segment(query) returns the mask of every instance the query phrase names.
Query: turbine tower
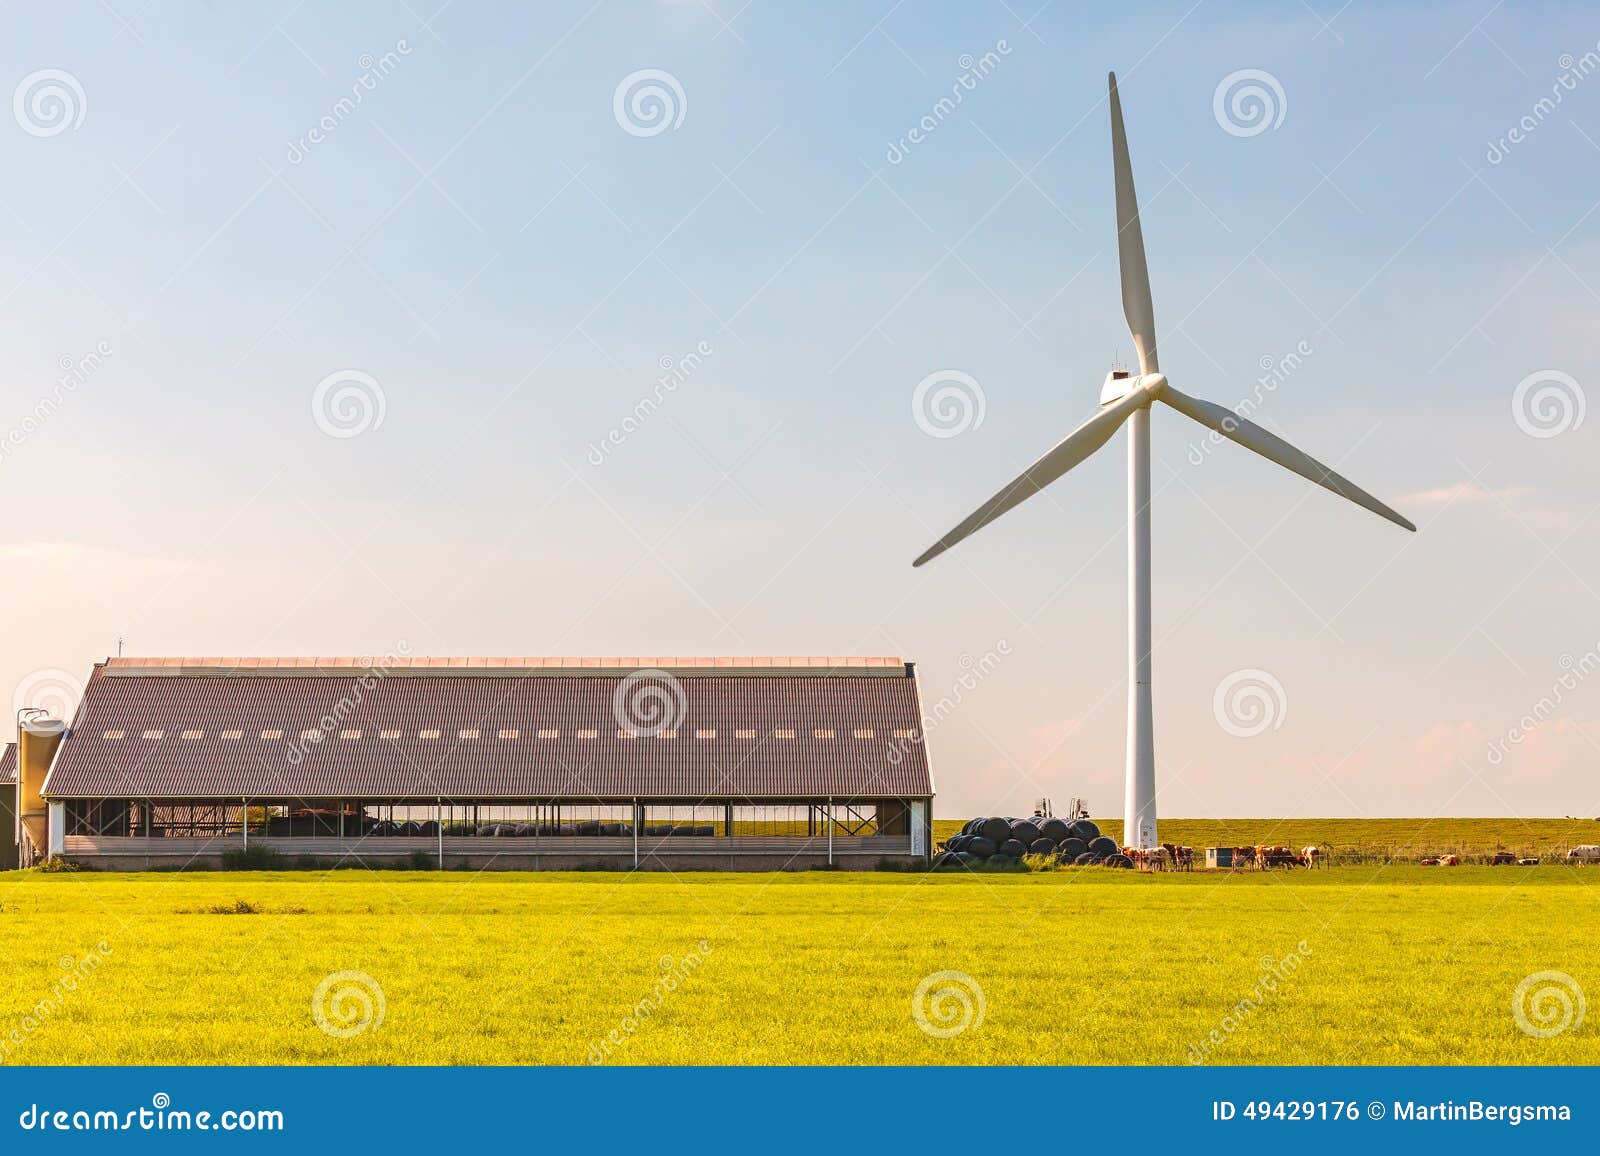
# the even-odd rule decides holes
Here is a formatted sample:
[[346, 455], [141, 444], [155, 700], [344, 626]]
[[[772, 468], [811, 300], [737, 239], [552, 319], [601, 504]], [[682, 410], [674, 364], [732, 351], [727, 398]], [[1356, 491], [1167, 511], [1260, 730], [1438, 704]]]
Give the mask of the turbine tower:
[[912, 565], [920, 567], [1044, 488], [1100, 449], [1124, 422], [1128, 423], [1129, 671], [1124, 844], [1143, 849], [1157, 846], [1157, 827], [1151, 661], [1151, 608], [1150, 425], [1152, 404], [1158, 400], [1220, 435], [1412, 532], [1415, 525], [1383, 502], [1267, 430], [1228, 409], [1174, 389], [1159, 369], [1154, 312], [1137, 203], [1115, 74], [1109, 74], [1109, 97], [1122, 305], [1138, 356], [1139, 374], [1114, 369], [1105, 379], [1098, 411], [918, 557]]

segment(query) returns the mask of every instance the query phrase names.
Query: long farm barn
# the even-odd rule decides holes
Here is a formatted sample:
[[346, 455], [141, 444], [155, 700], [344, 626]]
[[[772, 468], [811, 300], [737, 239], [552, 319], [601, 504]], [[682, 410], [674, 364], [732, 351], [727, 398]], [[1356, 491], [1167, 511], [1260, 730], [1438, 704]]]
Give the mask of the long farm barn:
[[114, 658], [95, 666], [71, 725], [24, 710], [20, 725], [16, 793], [18, 843], [24, 864], [54, 854], [102, 869], [219, 866], [230, 860], [345, 862], [387, 859], [421, 867], [771, 869], [926, 861], [930, 853], [933, 783], [924, 746], [914, 666], [893, 658], [548, 659]]

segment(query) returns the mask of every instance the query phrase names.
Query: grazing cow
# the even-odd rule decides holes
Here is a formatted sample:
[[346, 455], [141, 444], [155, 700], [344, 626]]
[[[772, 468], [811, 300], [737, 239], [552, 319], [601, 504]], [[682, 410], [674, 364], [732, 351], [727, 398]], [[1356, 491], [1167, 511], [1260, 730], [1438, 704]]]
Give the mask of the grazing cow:
[[1254, 849], [1257, 868], [1261, 869], [1297, 866], [1301, 860], [1290, 848], [1280, 845], [1259, 845]]
[[1511, 865], [1516, 864], [1517, 860], [1515, 855], [1508, 851], [1497, 851], [1492, 856], [1489, 862], [1490, 866]]
[[1439, 861], [1439, 865], [1451, 867], [1459, 866], [1460, 860], [1458, 856], [1454, 854], [1448, 854], [1440, 857]]
[[1425, 866], [1439, 866], [1441, 861], [1438, 857], [1427, 857], [1420, 860], [1420, 865]]
[[1170, 855], [1165, 845], [1147, 849], [1142, 849], [1131, 847], [1123, 848], [1122, 853], [1133, 861], [1140, 870], [1159, 871], [1167, 869], [1170, 861]]
[[1589, 844], [1575, 846], [1569, 850], [1566, 857], [1569, 864], [1582, 865], [1600, 863], [1600, 845]]
[[1517, 865], [1522, 866], [1536, 866], [1540, 864], [1540, 859], [1537, 857], [1525, 857], [1517, 860]]
[[1319, 845], [1308, 845], [1301, 852], [1300, 860], [1303, 865], [1309, 868], [1324, 866], [1326, 862], [1325, 853]]

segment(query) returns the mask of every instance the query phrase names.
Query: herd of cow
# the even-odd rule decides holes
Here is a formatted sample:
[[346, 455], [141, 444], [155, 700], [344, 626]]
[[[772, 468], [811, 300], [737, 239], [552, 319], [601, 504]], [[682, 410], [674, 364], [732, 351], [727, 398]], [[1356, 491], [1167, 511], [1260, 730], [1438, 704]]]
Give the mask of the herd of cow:
[[1292, 847], [1280, 845], [1256, 845], [1231, 848], [1231, 866], [1238, 867], [1264, 869], [1302, 867], [1313, 868], [1326, 866], [1328, 861], [1328, 850], [1321, 845], [1309, 845], [1296, 852]]

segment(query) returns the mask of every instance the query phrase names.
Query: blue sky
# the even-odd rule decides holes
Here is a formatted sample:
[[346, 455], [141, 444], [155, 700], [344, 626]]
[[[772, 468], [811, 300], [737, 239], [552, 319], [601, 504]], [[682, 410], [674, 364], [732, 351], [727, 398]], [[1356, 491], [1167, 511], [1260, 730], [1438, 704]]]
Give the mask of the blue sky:
[[[919, 662], [926, 700], [962, 699], [931, 739], [945, 813], [1023, 810], [1038, 793], [1120, 810], [1124, 655], [1124, 484], [1121, 442], [925, 571], [909, 559], [1091, 411], [1113, 356], [1132, 356], [1116, 286], [1104, 73], [1120, 74], [1166, 371], [1179, 388], [1231, 405], [1251, 395], [1265, 362], [1308, 349], [1254, 415], [1417, 520], [1414, 538], [1228, 445], [1187, 461], [1200, 430], [1169, 411], [1154, 418], [1157, 753], [1163, 814], [1597, 814], [1600, 687], [1577, 683], [1529, 729], [1518, 725], [1600, 641], [1592, 425], [1530, 437], [1512, 413], [1519, 382], [1555, 370], [1569, 398], [1595, 383], [1600, 81], [1589, 73], [1600, 25], [1581, 5], [1152, 5], [1130, 12], [1053, 5], [473, 4], [223, 6], [115, 1], [9, 9], [0, 65], [5, 91], [55, 85], [69, 103], [65, 127], [24, 103], [0, 123], [0, 361], [6, 383], [0, 587], [8, 628], [0, 683], [85, 670], [126, 634], [130, 653], [428, 653], [900, 653]], [[954, 437], [929, 437], [912, 415], [917, 383], [951, 369], [978, 383], [984, 420]], [[333, 438], [312, 413], [318, 382], [350, 369], [382, 395], [382, 424]], [[1249, 738], [1218, 725], [1214, 693], [1237, 671], [1267, 671], [1278, 718]], [[1248, 136], [1215, 114], [1218, 85], [1243, 69], [1271, 75], [1274, 126]], [[613, 107], [619, 84], [642, 69], [671, 75], [674, 127], [625, 129]], [[42, 422], [26, 420], [70, 365], [93, 365]], [[590, 449], [656, 394], [662, 403], [593, 465]], [[1003, 662], [957, 696], [962, 669], [1004, 643]], [[691, 372], [662, 395], [661, 367], [701, 348]], [[946, 112], [945, 98], [987, 53], [992, 63]], [[937, 126], [890, 158], [924, 116]]]

